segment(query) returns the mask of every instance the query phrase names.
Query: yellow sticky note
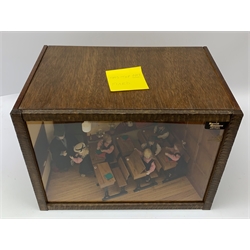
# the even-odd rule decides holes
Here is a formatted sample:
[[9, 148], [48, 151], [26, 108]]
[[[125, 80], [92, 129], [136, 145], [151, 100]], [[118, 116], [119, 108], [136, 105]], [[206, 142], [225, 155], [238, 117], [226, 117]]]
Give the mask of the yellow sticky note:
[[112, 70], [107, 70], [106, 73], [107, 78], [109, 86], [111, 92], [119, 91], [140, 90], [149, 89], [149, 88], [143, 75], [142, 70], [140, 66], [136, 67], [128, 68]]

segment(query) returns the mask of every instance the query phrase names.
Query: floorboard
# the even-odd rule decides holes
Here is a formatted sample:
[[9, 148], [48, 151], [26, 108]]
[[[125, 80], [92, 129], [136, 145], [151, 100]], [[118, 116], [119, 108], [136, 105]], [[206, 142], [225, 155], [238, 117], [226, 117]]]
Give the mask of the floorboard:
[[[80, 177], [77, 164], [65, 172], [60, 172], [52, 171], [50, 177], [46, 192], [47, 196], [49, 202], [92, 202], [101, 201], [104, 196], [104, 191], [98, 185], [94, 175], [85, 177]], [[136, 188], [136, 183], [131, 177], [127, 180], [128, 184], [125, 188], [128, 193], [124, 195], [110, 199], [109, 201], [146, 201], [144, 202], [151, 201], [201, 201], [202, 199], [191, 184], [186, 176], [166, 183], [162, 183], [163, 176], [159, 176], [156, 180], [158, 185], [136, 192], [132, 191]], [[109, 194], [111, 195], [119, 193], [119, 187], [115, 184], [109, 188]]]

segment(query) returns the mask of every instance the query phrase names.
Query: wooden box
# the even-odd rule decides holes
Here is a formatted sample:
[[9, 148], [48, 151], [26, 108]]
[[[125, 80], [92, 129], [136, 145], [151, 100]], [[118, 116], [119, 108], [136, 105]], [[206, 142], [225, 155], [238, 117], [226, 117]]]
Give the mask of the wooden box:
[[[210, 209], [242, 118], [243, 114], [214, 61], [207, 47], [96, 47], [44, 46], [11, 112], [11, 116], [39, 206], [41, 210], [74, 209]], [[110, 92], [106, 76], [106, 70], [129, 68], [140, 65], [149, 89], [144, 90]]]

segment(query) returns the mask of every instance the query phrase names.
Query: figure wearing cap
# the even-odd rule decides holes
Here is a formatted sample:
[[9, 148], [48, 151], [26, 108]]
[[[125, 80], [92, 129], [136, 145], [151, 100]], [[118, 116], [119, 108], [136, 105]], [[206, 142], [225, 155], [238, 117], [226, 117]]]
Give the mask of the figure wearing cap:
[[74, 149], [75, 155], [70, 157], [73, 162], [77, 164], [81, 164], [79, 166], [79, 172], [82, 177], [84, 177], [88, 174], [92, 172], [93, 172], [93, 168], [91, 160], [89, 154], [89, 150], [83, 142], [81, 142], [74, 146]]

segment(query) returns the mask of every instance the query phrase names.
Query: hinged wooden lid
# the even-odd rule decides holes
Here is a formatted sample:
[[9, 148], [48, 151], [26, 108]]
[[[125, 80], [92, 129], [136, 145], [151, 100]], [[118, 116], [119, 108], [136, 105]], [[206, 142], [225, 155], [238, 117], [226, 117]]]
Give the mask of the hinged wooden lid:
[[[230, 113], [240, 109], [219, 71], [206, 47], [84, 47], [62, 46], [48, 46], [33, 77], [30, 82], [18, 109], [27, 110], [104, 110], [108, 112], [114, 110], [137, 110], [151, 112], [155, 110], [194, 110], [199, 112], [199, 110], [213, 110], [217, 112], [221, 111]], [[146, 90], [119, 92], [110, 92], [105, 73], [106, 70], [132, 67], [141, 66], [144, 75], [150, 89]]]

